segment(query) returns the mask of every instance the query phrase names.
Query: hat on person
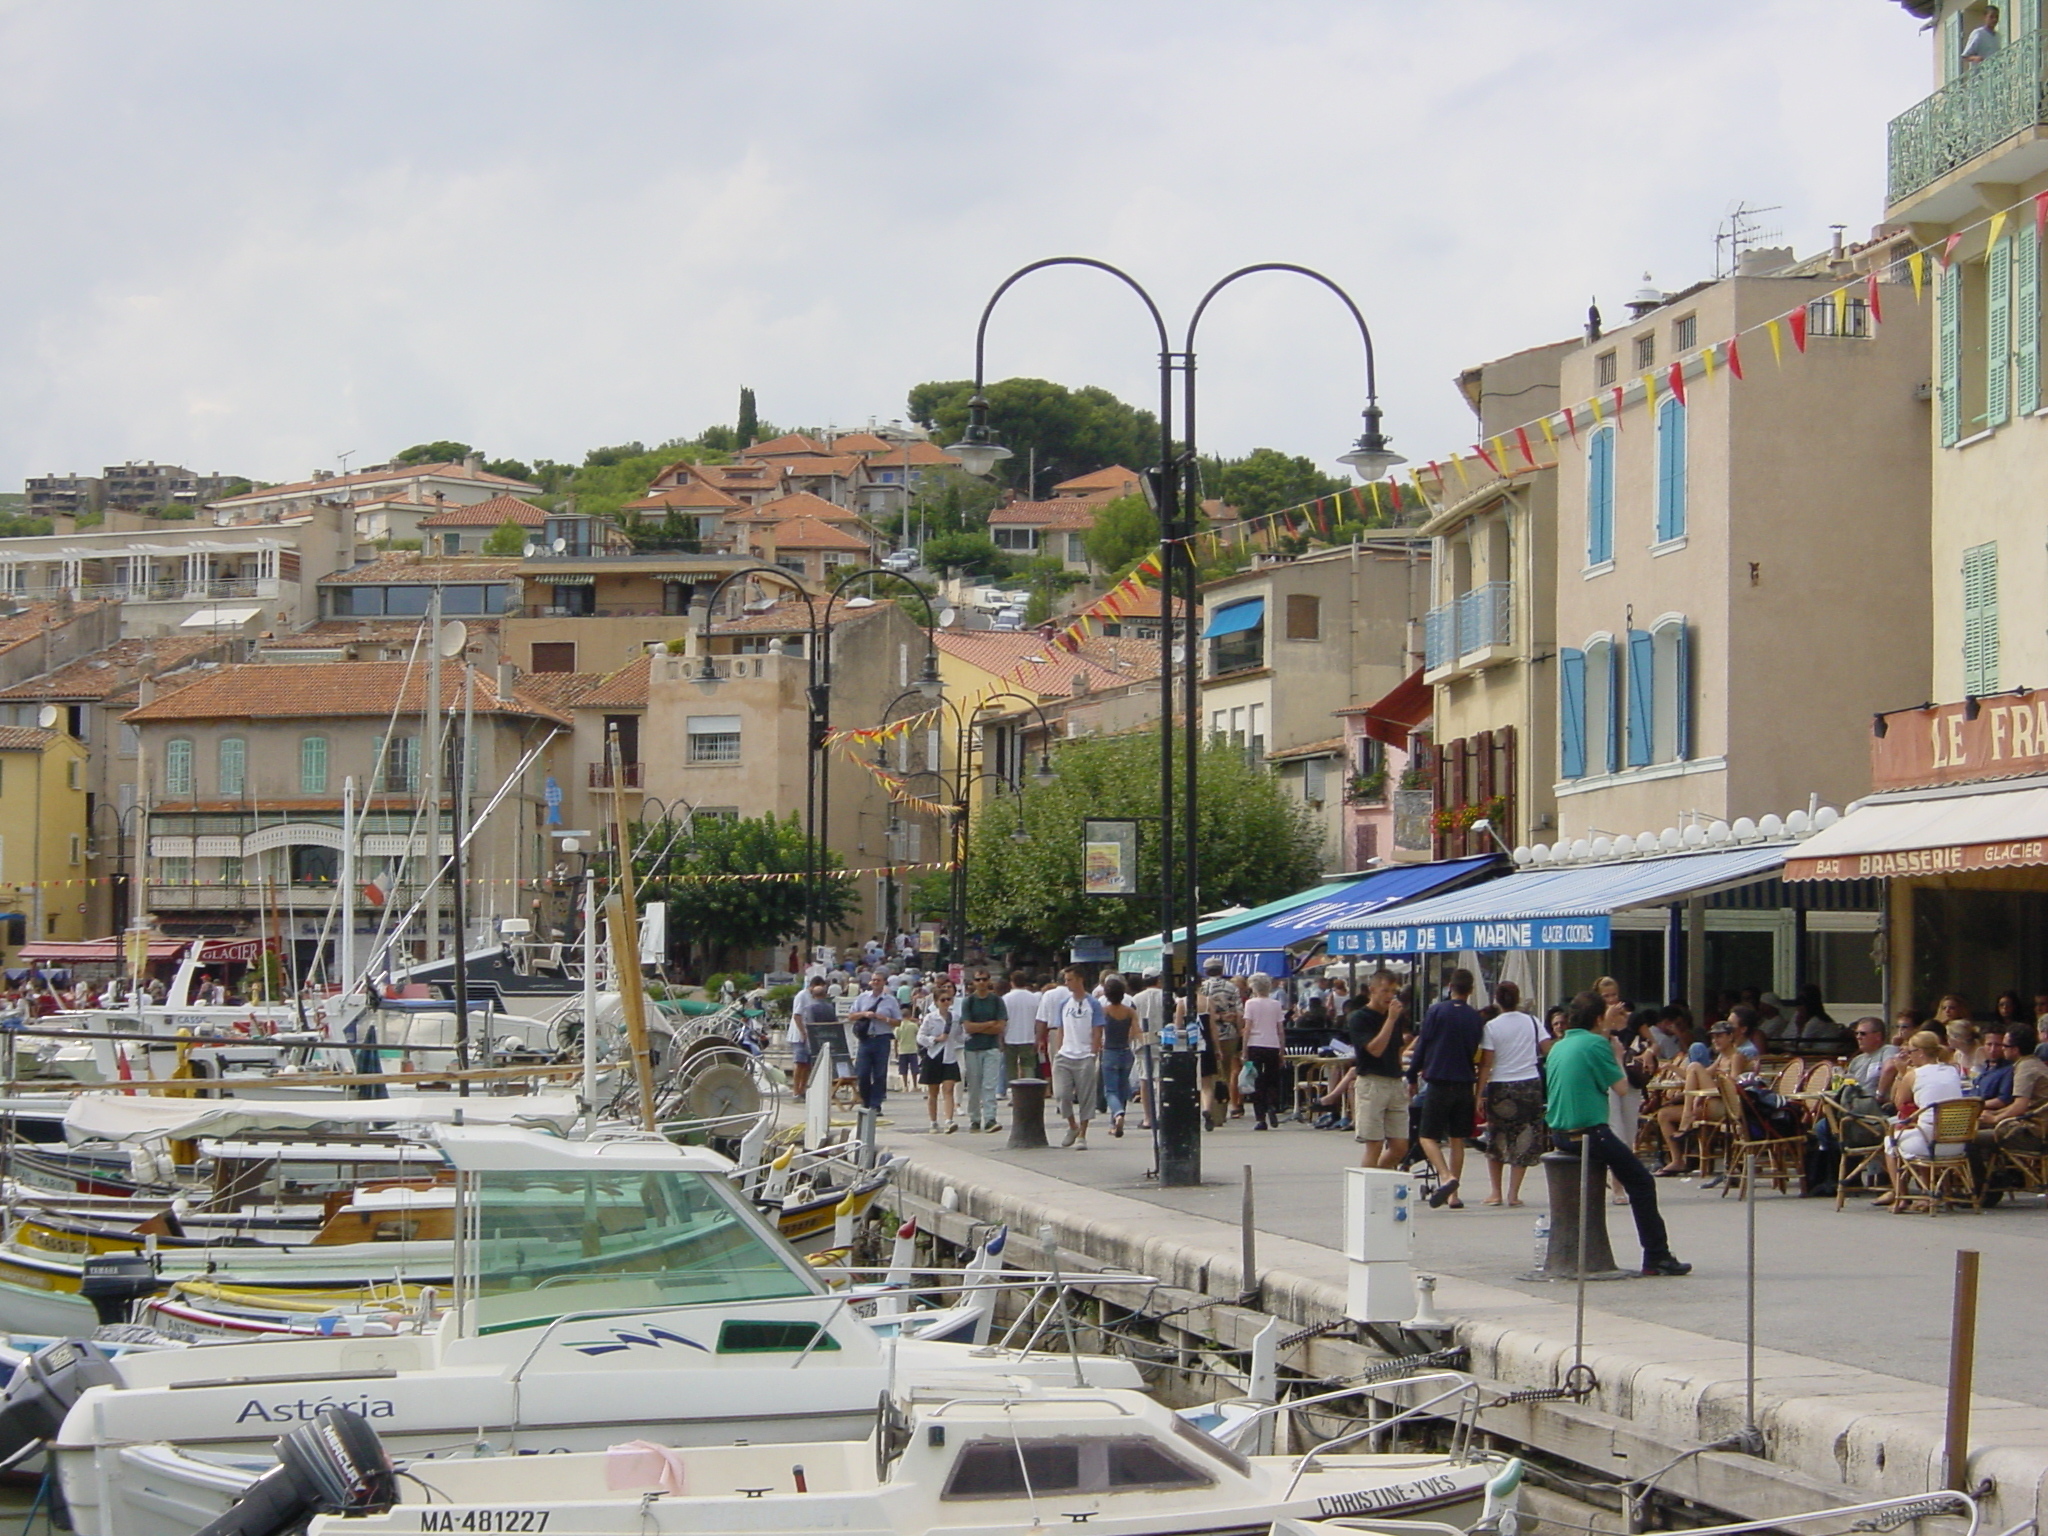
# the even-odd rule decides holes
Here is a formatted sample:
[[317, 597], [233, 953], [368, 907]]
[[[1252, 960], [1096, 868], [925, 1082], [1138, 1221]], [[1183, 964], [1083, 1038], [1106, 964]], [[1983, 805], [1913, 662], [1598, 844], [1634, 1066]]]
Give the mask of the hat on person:
[[1219, 975], [1223, 972], [1223, 960], [1219, 957], [1209, 957], [1204, 962], [1204, 974]]

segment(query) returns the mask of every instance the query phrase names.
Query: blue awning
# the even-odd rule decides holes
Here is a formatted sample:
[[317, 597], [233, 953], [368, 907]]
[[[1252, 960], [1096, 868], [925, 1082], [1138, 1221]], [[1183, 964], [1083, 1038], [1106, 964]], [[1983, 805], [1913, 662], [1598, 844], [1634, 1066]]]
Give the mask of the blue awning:
[[1330, 883], [1243, 915], [1246, 921], [1198, 948], [1201, 960], [1222, 959], [1226, 973], [1236, 975], [1261, 971], [1280, 979], [1296, 968], [1292, 948], [1319, 940], [1338, 924], [1354, 924], [1390, 906], [1443, 890], [1477, 876], [1498, 862], [1494, 855], [1387, 869], [1356, 879]]
[[1470, 950], [1607, 949], [1612, 912], [1656, 905], [1746, 884], [1777, 874], [1796, 845], [1781, 843], [1585, 865], [1523, 870], [1502, 879], [1416, 902], [1381, 922], [1332, 928], [1328, 944], [1332, 955], [1402, 955]]
[[1265, 603], [1263, 596], [1231, 602], [1215, 609], [1203, 633], [1203, 638], [1215, 638], [1250, 630], [1263, 622]]

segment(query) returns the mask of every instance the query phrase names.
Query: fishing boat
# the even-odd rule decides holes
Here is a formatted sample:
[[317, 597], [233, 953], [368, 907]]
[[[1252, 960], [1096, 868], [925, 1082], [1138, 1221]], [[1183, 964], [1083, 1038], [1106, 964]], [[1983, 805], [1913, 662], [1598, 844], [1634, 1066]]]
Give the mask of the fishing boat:
[[[65, 1496], [81, 1536], [189, 1536], [156, 1502], [147, 1476], [123, 1459], [135, 1444], [171, 1440], [198, 1454], [266, 1454], [278, 1434], [336, 1403], [356, 1408], [401, 1456], [486, 1446], [502, 1452], [595, 1450], [634, 1436], [706, 1444], [745, 1439], [844, 1440], [869, 1433], [881, 1395], [895, 1387], [950, 1382], [969, 1392], [992, 1378], [1025, 1377], [1131, 1389], [1143, 1383], [1128, 1361], [1071, 1353], [993, 1349], [921, 1339], [908, 1329], [887, 1340], [786, 1243], [732, 1183], [726, 1158], [659, 1140], [566, 1140], [504, 1126], [441, 1125], [431, 1133], [457, 1174], [451, 1308], [429, 1330], [387, 1336], [264, 1340], [137, 1354], [111, 1363], [86, 1346], [57, 1346], [63, 1357], [19, 1374], [0, 1410], [0, 1424], [34, 1424], [22, 1397], [40, 1400]], [[23, 1448], [0, 1440], [0, 1459]]]

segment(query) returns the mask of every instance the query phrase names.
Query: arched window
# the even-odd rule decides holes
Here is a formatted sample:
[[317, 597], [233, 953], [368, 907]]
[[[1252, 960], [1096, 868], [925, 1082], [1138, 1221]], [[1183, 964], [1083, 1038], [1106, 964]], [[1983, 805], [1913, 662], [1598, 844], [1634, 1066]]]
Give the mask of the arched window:
[[164, 791], [167, 796], [189, 798], [194, 794], [194, 763], [193, 744], [190, 739], [176, 738], [166, 744], [164, 767]]
[[243, 795], [246, 784], [246, 742], [241, 738], [222, 738], [218, 746], [218, 793], [225, 798], [234, 798]]
[[1687, 410], [1676, 398], [1667, 398], [1659, 408], [1657, 431], [1657, 509], [1656, 540], [1661, 543], [1683, 537], [1687, 530], [1686, 491], [1687, 446]]
[[1614, 470], [1614, 429], [1608, 425], [1593, 432], [1589, 441], [1587, 491], [1587, 546], [1586, 563], [1590, 566], [1604, 565], [1613, 559]]
[[321, 795], [328, 793], [329, 777], [329, 741], [324, 735], [310, 735], [302, 738], [300, 753], [300, 789], [302, 794]]

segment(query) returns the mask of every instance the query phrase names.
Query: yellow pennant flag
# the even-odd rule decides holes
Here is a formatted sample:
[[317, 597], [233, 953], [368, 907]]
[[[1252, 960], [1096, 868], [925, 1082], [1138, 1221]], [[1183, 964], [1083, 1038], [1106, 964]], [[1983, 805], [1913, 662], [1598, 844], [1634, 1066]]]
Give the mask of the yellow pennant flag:
[[1835, 318], [1835, 333], [1839, 336], [1848, 334], [1846, 318], [1849, 294], [1847, 287], [1836, 289], [1833, 295]]
[[1778, 365], [1782, 367], [1782, 329], [1780, 319], [1773, 318], [1767, 322], [1767, 328], [1774, 355], [1774, 359]]
[[1510, 474], [1510, 463], [1507, 449], [1503, 437], [1497, 436], [1492, 440], [1495, 460], [1500, 474], [1504, 477]]
[[1546, 416], [1538, 419], [1539, 427], [1547, 445], [1554, 453], [1558, 447], [1550, 416]]
[[1428, 497], [1418, 469], [1411, 468], [1410, 477], [1418, 497], [1427, 507]]
[[1600, 398], [1598, 394], [1590, 398], [1591, 411], [1596, 424], [1603, 424], [1605, 418]]
[[1458, 474], [1462, 484], [1469, 488], [1471, 483], [1469, 475], [1460, 456], [1454, 453], [1451, 457], [1451, 461]]
[[1704, 375], [1707, 382], [1711, 383], [1714, 379], [1716, 347], [1710, 343], [1701, 353], [1704, 366]]
[[1644, 403], [1646, 411], [1654, 412], [1657, 398], [1656, 386], [1653, 374], [1645, 373], [1641, 378], [1644, 390]]
[[1997, 246], [2007, 219], [2007, 211], [1999, 210], [1991, 219], [1987, 235], [1986, 246], [1987, 254]]
[[1915, 251], [1908, 257], [1908, 265], [1917, 304], [1922, 300], [1925, 281], [1926, 259], [1924, 251]]

